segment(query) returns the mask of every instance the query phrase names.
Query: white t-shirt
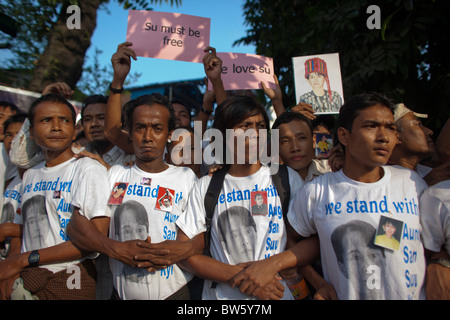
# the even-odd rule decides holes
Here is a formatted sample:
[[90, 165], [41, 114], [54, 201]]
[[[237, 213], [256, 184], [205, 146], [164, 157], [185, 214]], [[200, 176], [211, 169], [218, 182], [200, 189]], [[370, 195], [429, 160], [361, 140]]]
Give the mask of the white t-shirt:
[[[126, 190], [120, 204], [109, 205], [111, 209], [110, 237], [115, 240], [122, 241], [139, 239], [144, 240], [150, 235], [152, 243], [158, 243], [167, 240], [176, 240], [178, 229], [175, 223], [178, 218], [184, 214], [191, 191], [197, 178], [192, 170], [188, 168], [169, 165], [168, 169], [158, 173], [149, 173], [140, 169], [135, 165], [131, 168], [118, 165], [113, 167], [109, 170], [110, 192], [117, 184], [126, 183]], [[176, 264], [150, 274], [146, 269], [130, 267], [110, 257], [110, 262], [114, 285], [120, 298], [126, 300], [138, 299], [143, 300], [161, 300], [167, 298], [185, 285], [192, 279], [192, 274], [182, 271]], [[126, 212], [131, 213], [132, 217], [127, 217]], [[164, 207], [167, 200], [168, 207]]]
[[[334, 286], [340, 299], [424, 299], [424, 291], [422, 287], [425, 275], [425, 261], [420, 237], [419, 196], [426, 187], [426, 183], [414, 171], [396, 166], [383, 166], [384, 175], [379, 181], [372, 183], [363, 183], [349, 179], [342, 170], [332, 173], [326, 173], [307, 184], [299, 191], [291, 204], [288, 219], [292, 226], [300, 235], [307, 237], [317, 233], [319, 237], [324, 278]], [[378, 230], [383, 230], [382, 226], [378, 228], [381, 221], [383, 226], [386, 217], [397, 220], [392, 222], [397, 228], [397, 233], [393, 235], [401, 242], [397, 250], [384, 248], [373, 243]]]
[[[212, 258], [224, 263], [233, 265], [243, 262], [261, 260], [284, 251], [286, 243], [286, 235], [280, 199], [270, 176], [270, 168], [263, 166], [255, 173], [246, 177], [236, 177], [226, 174], [223, 186], [216, 205], [211, 225], [211, 242], [210, 249]], [[178, 226], [191, 238], [206, 231], [204, 198], [211, 180], [211, 176], [204, 176], [198, 181], [192, 194], [187, 213], [177, 221]], [[241, 293], [238, 288], [232, 288], [226, 283], [218, 283], [215, 289], [211, 288], [212, 282], [205, 279], [203, 291], [203, 299], [209, 300], [226, 299], [251, 299], [252, 297]], [[293, 170], [288, 168], [291, 191], [291, 199], [303, 184], [301, 177]], [[256, 191], [266, 191], [261, 194], [263, 198], [262, 210], [253, 207], [256, 203]], [[293, 299], [292, 295], [289, 290], [287, 285], [285, 285], [286, 290], [283, 299]]]
[[21, 190], [22, 184], [22, 180], [18, 174], [9, 184], [4, 191], [3, 196], [3, 211], [0, 219], [0, 223], [9, 222], [14, 222], [16, 214], [19, 214], [18, 210], [20, 206], [22, 198]]
[[[79, 213], [90, 219], [100, 216], [110, 216], [106, 203], [109, 195], [107, 169], [98, 162], [86, 157], [80, 159], [72, 158], [54, 167], [46, 167], [43, 162], [27, 170], [24, 175], [22, 185], [22, 193], [21, 214], [15, 222], [23, 225], [22, 252], [26, 252], [54, 246], [65, 242], [69, 240], [66, 233], [66, 229], [75, 207], [79, 208]], [[71, 265], [79, 263], [84, 259], [40, 266], [53, 272], [57, 272], [65, 269]]]
[[450, 256], [450, 180], [446, 180], [431, 186], [424, 191], [420, 199], [421, 217], [422, 226], [423, 230], [422, 235], [425, 248], [434, 252], [439, 252], [443, 245]]

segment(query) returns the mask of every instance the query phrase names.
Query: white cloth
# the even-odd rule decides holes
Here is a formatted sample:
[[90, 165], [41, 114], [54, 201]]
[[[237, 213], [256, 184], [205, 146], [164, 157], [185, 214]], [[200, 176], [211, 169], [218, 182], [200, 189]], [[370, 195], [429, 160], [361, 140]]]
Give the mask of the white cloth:
[[[210, 247], [211, 255], [214, 259], [227, 264], [235, 264], [243, 262], [260, 260], [284, 251], [286, 243], [286, 235], [280, 199], [270, 176], [270, 169], [263, 165], [256, 173], [245, 177], [236, 177], [226, 174], [223, 186], [216, 205], [211, 225], [211, 243]], [[181, 217], [177, 221], [178, 226], [191, 238], [206, 231], [204, 198], [211, 178], [210, 176], [204, 176], [197, 182], [189, 204], [187, 214]], [[211, 287], [212, 281], [205, 280], [203, 292], [203, 299], [209, 300], [228, 299], [251, 299], [253, 298], [241, 293], [238, 288], [232, 288], [226, 283], [218, 283], [215, 289]], [[253, 202], [252, 191], [267, 191], [267, 215], [251, 215]], [[303, 184], [299, 174], [288, 167], [291, 192], [291, 199]], [[245, 213], [248, 221], [238, 221], [238, 227], [233, 229], [233, 218], [232, 213]], [[292, 295], [285, 284], [286, 289], [283, 299], [292, 299]], [[219, 223], [220, 216], [231, 217], [223, 223]], [[221, 237], [221, 231], [225, 233]], [[229, 224], [230, 229], [226, 229]]]
[[15, 215], [20, 213], [20, 210], [17, 212], [20, 207], [21, 202], [22, 198], [21, 190], [22, 184], [22, 180], [18, 174], [9, 184], [4, 190], [3, 199], [3, 211], [0, 219], [0, 223], [9, 222], [14, 222], [15, 218]]
[[[421, 229], [419, 213], [419, 197], [427, 185], [416, 173], [411, 170], [396, 166], [384, 166], [384, 175], [379, 181], [372, 183], [363, 183], [349, 179], [342, 171], [324, 174], [307, 184], [298, 192], [291, 205], [288, 217], [290, 224], [300, 235], [307, 237], [317, 233], [319, 237], [324, 278], [334, 286], [340, 299], [424, 299], [424, 291], [422, 287], [425, 275], [425, 262], [420, 235]], [[399, 251], [382, 248], [373, 244], [380, 219], [385, 216], [404, 222], [397, 230], [401, 242]], [[344, 232], [339, 234], [338, 227]], [[359, 232], [365, 232], [363, 237]]]
[[421, 164], [417, 164], [416, 171], [420, 177], [424, 178], [432, 169], [431, 167], [425, 166]]
[[317, 159], [313, 159], [310, 164], [309, 167], [307, 175], [303, 181], [308, 182], [321, 175], [327, 172], [331, 172], [332, 171], [330, 165], [329, 167], [328, 159], [320, 159], [322, 160]]
[[[128, 183], [127, 189], [121, 205], [109, 205], [111, 209], [110, 237], [115, 240], [122, 241], [134, 239], [145, 239], [150, 235], [152, 243], [158, 243], [167, 240], [176, 240], [178, 230], [175, 221], [184, 214], [193, 185], [197, 179], [192, 170], [188, 168], [169, 165], [168, 169], [158, 173], [149, 173], [142, 170], [135, 165], [131, 168], [117, 165], [112, 167], [109, 171], [110, 191], [116, 183]], [[150, 274], [144, 269], [130, 267], [110, 257], [110, 262], [114, 285], [120, 298], [126, 300], [136, 299], [143, 300], [161, 300], [167, 298], [185, 285], [192, 279], [192, 274], [182, 271], [176, 264]], [[171, 213], [156, 209], [159, 189], [163, 191], [166, 189], [174, 190], [172, 201]], [[122, 217], [127, 212], [131, 213], [134, 218]]]
[[435, 252], [439, 252], [443, 245], [449, 255], [450, 255], [450, 180], [445, 180], [426, 189], [423, 193], [420, 199], [421, 217], [422, 226], [423, 230], [422, 234], [424, 246], [427, 249]]
[[[23, 178], [22, 189], [21, 215], [16, 218], [15, 223], [23, 224], [22, 252], [54, 246], [69, 240], [65, 230], [75, 208], [79, 208], [79, 213], [90, 219], [100, 216], [110, 216], [106, 203], [109, 195], [107, 169], [94, 160], [86, 157], [79, 159], [72, 158], [54, 167], [46, 167], [44, 162], [26, 171]], [[53, 272], [57, 272], [65, 269], [69, 266], [78, 263], [84, 259], [40, 266]]]

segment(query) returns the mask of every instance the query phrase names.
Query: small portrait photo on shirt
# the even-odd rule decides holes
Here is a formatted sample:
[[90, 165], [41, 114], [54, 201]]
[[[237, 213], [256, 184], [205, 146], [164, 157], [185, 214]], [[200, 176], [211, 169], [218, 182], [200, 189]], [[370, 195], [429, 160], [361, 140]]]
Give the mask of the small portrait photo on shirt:
[[321, 159], [327, 159], [329, 156], [330, 151], [333, 147], [333, 136], [332, 134], [320, 133], [316, 132], [315, 134], [314, 132], [315, 138], [315, 154], [316, 158]]
[[338, 114], [340, 109], [344, 102], [342, 80], [339, 57], [339, 53], [332, 53], [328, 54], [323, 54], [307, 56], [293, 57], [292, 59], [293, 63], [295, 90], [297, 104], [302, 103], [306, 103], [311, 105], [316, 114]]
[[397, 251], [400, 247], [401, 235], [403, 228], [403, 222], [386, 216], [381, 216], [374, 242], [377, 245], [389, 249]]
[[171, 212], [172, 210], [173, 205], [174, 201], [175, 190], [160, 186], [159, 185], [158, 190], [157, 200], [155, 205], [155, 209], [160, 210], [166, 212]]
[[111, 192], [108, 202], [108, 204], [113, 205], [118, 205], [122, 204], [126, 190], [128, 186], [128, 183], [120, 182], [116, 182]]
[[252, 191], [251, 194], [251, 214], [254, 215], [266, 215], [268, 214], [267, 195], [267, 191]]
[[61, 191], [59, 190], [54, 190], [53, 193], [53, 199], [60, 199], [61, 197]]
[[143, 185], [150, 186], [151, 184], [151, 178], [142, 177], [140, 184]]

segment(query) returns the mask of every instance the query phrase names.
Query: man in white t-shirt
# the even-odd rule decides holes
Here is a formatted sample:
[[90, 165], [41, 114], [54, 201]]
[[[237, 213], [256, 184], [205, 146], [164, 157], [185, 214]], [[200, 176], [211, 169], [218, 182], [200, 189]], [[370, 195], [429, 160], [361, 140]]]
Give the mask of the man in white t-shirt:
[[[189, 291], [187, 284], [193, 275], [181, 270], [175, 263], [202, 250], [202, 238], [199, 242], [192, 241], [176, 242], [177, 236], [180, 231], [176, 224], [177, 219], [184, 214], [189, 196], [196, 179], [195, 173], [188, 168], [169, 165], [164, 162], [163, 157], [165, 148], [175, 124], [173, 109], [167, 98], [157, 94], [142, 96], [128, 102], [125, 107], [125, 122], [136, 158], [134, 167], [114, 166], [109, 170], [110, 191], [120, 184], [126, 190], [120, 203], [110, 203], [111, 217], [109, 224], [109, 237], [104, 236], [86, 219], [79, 215], [73, 218], [69, 226], [69, 235], [76, 245], [88, 251], [97, 251], [109, 256], [115, 288], [119, 299], [189, 299]], [[129, 70], [131, 61], [130, 57], [135, 57], [129, 43], [122, 43], [112, 58], [115, 72], [108, 104], [111, 110], [120, 110], [121, 90], [114, 90], [122, 87]], [[158, 199], [164, 195], [170, 198], [172, 205], [170, 210], [159, 203]], [[168, 253], [163, 258], [154, 260], [155, 256], [151, 250], [156, 246], [160, 252]], [[84, 236], [89, 234], [89, 240]]]
[[[266, 286], [248, 294], [230, 286], [230, 280], [245, 268], [245, 264], [264, 259], [282, 252], [286, 245], [286, 227], [283, 217], [281, 201], [272, 178], [270, 167], [261, 164], [258, 148], [252, 148], [252, 141], [256, 141], [259, 146], [267, 141], [259, 138], [261, 129], [267, 129], [269, 125], [268, 117], [263, 107], [250, 97], [236, 96], [226, 100], [216, 110], [213, 128], [218, 129], [225, 138], [228, 131], [248, 136], [245, 147], [223, 143], [224, 159], [232, 159], [231, 163], [224, 162], [225, 176], [211, 222], [209, 249], [211, 255], [196, 255], [182, 262], [183, 267], [205, 280], [202, 298], [208, 300], [231, 299], [294, 299], [285, 282], [280, 286], [280, 278], [274, 275]], [[204, 199], [211, 181], [212, 176], [204, 176], [196, 184], [189, 203], [188, 213], [178, 219], [177, 223], [187, 236], [191, 238], [207, 231], [205, 214], [206, 210]], [[292, 169], [288, 168], [291, 197], [304, 184], [299, 175]], [[256, 204], [255, 198], [256, 194], [262, 195], [266, 208], [265, 212], [260, 211], [252, 212], [252, 206]], [[236, 161], [239, 155], [244, 155], [244, 163]]]
[[423, 243], [426, 250], [427, 260], [428, 264], [427, 269], [427, 280], [426, 287], [427, 299], [431, 299], [446, 300], [450, 299], [450, 274], [448, 270], [450, 267], [450, 180], [445, 180], [427, 188], [423, 193], [420, 199], [421, 217], [421, 221], [423, 230], [422, 235]]
[[[6, 286], [7, 292], [11, 293], [10, 286], [14, 283], [11, 299], [95, 299], [95, 277], [91, 272], [96, 270], [91, 260], [85, 258], [85, 254], [73, 245], [66, 234], [66, 227], [74, 213], [82, 215], [96, 223], [96, 220], [109, 215], [106, 204], [108, 194], [105, 188], [108, 184], [106, 169], [97, 162], [89, 158], [78, 160], [74, 158], [71, 146], [75, 131], [75, 109], [66, 99], [56, 95], [46, 95], [34, 101], [28, 110], [31, 127], [31, 136], [42, 150], [45, 161], [28, 170], [24, 175], [22, 183], [22, 200], [21, 215], [14, 222], [23, 225], [23, 239], [15, 238], [11, 240], [10, 256], [0, 264], [2, 285]], [[75, 269], [78, 273], [77, 284], [71, 283], [69, 279]]]
[[[324, 278], [332, 284], [337, 291], [339, 299], [424, 299], [425, 262], [420, 235], [421, 228], [418, 200], [426, 184], [415, 172], [396, 166], [385, 166], [397, 141], [392, 105], [389, 100], [378, 94], [365, 94], [351, 98], [341, 109], [339, 118], [338, 137], [345, 150], [344, 168], [338, 172], [326, 173], [307, 184], [298, 192], [291, 205], [288, 217], [290, 223], [295, 231], [290, 234], [290, 238], [293, 242], [299, 237], [309, 237], [317, 234], [320, 240], [320, 249]], [[237, 281], [247, 281], [247, 286], [255, 286], [254, 281], [249, 281], [248, 276], [250, 274], [261, 283], [277, 271], [297, 264], [302, 255], [308, 248], [300, 247], [304, 239], [283, 254], [275, 256], [264, 265], [256, 265]], [[375, 237], [382, 228], [380, 225], [381, 217], [388, 217], [400, 223], [399, 234], [395, 236], [400, 240], [400, 250], [394, 250], [378, 246], [375, 242]]]

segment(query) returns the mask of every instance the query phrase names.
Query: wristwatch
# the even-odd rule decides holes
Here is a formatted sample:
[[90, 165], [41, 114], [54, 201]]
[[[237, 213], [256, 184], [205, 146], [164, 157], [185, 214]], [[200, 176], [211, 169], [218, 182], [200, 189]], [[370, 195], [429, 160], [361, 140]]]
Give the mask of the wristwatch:
[[450, 268], [450, 260], [446, 258], [437, 258], [439, 259], [434, 259], [430, 261], [430, 265], [432, 263], [436, 263], [442, 265], [443, 267]]
[[207, 110], [203, 108], [205, 107], [201, 106], [200, 111], [201, 112], [202, 112], [208, 115], [211, 115], [213, 111], [211, 110]]
[[40, 259], [40, 256], [37, 250], [33, 250], [28, 257], [29, 267], [37, 267], [39, 263]]
[[119, 94], [123, 92], [124, 88], [122, 87], [121, 89], [117, 89], [112, 87], [112, 84], [109, 85], [109, 90], [114, 93], [117, 94]]

